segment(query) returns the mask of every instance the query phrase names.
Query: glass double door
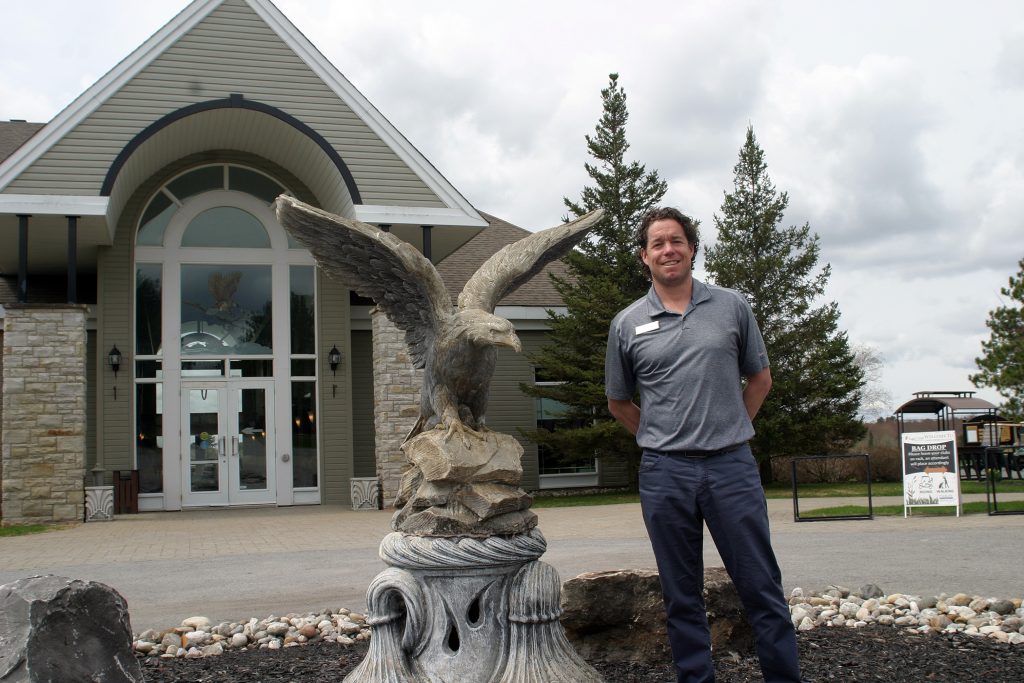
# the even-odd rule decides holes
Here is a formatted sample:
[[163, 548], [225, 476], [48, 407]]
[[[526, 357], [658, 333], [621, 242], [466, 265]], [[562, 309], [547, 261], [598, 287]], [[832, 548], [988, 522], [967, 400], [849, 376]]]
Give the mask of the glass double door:
[[225, 506], [230, 505], [272, 503], [276, 501], [273, 396], [273, 382], [268, 380], [246, 380], [226, 382], [183, 382], [181, 391], [183, 491], [181, 503], [185, 506]]

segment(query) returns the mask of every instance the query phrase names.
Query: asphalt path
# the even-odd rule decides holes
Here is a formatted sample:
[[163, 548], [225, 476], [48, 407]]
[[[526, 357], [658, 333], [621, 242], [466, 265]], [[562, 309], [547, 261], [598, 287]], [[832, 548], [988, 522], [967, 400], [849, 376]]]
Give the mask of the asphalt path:
[[[336, 506], [315, 507], [155, 513], [123, 516], [110, 523], [92, 523], [30, 536], [0, 538], [0, 584], [36, 574], [54, 574], [102, 582], [116, 588], [127, 600], [134, 630], [171, 627], [190, 616], [203, 615], [220, 622], [344, 607], [362, 612], [367, 584], [385, 566], [376, 555], [380, 539], [389, 531], [390, 511], [355, 512]], [[1008, 598], [1024, 596], [1024, 516], [884, 517], [860, 521], [796, 522], [788, 499], [769, 501], [773, 543], [782, 569], [784, 589], [820, 590], [833, 583], [855, 589], [872, 582], [888, 593], [935, 595], [944, 592]], [[536, 510], [549, 548], [542, 559], [556, 568], [564, 580], [588, 571], [655, 567], [637, 504]], [[722, 564], [709, 536], [705, 533], [705, 567]], [[841, 503], [835, 499], [818, 499], [800, 509]]]

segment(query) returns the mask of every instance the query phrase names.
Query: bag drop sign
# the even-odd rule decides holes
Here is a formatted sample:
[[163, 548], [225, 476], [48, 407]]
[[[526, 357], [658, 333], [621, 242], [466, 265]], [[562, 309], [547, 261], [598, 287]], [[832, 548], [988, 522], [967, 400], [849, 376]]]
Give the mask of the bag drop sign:
[[954, 431], [903, 433], [902, 438], [902, 458], [905, 514], [910, 507], [957, 506], [958, 515], [960, 502], [959, 473], [956, 448], [956, 436]]

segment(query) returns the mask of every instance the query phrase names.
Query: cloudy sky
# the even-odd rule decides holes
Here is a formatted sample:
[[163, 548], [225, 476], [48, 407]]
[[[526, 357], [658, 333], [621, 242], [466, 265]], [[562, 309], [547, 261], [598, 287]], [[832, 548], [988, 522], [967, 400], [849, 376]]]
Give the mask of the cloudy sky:
[[[431, 1], [276, 0], [279, 8], [476, 207], [533, 230], [556, 224], [564, 213], [562, 196], [577, 197], [586, 180], [584, 135], [593, 131], [609, 72], [617, 72], [628, 97], [631, 156], [669, 181], [667, 200], [702, 221], [705, 243], [714, 242], [713, 218], [732, 183], [732, 170], [748, 124], [753, 125], [777, 188], [791, 197], [785, 225], [809, 224], [821, 237], [823, 259], [833, 266], [827, 298], [838, 301], [851, 342], [875, 347], [885, 360], [881, 381], [896, 406], [922, 390], [968, 390], [988, 311], [1002, 303], [999, 291], [1024, 255], [1024, 7], [1018, 0], [932, 1], [633, 1], [628, 3]], [[0, 44], [0, 118], [46, 122], [188, 4], [185, 0], [40, 0], [20, 4], [4, 0], [2, 13], [7, 30]], [[979, 395], [998, 402], [997, 393], [984, 388]]]

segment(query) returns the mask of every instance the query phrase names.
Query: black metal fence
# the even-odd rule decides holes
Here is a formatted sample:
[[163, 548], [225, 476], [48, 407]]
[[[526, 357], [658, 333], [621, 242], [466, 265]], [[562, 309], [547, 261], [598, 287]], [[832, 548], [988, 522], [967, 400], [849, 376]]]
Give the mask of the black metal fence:
[[[871, 472], [870, 459], [868, 454], [841, 454], [837, 455], [824, 455], [796, 456], [791, 460], [792, 492], [794, 515], [794, 521], [798, 522], [813, 521], [857, 520], [866, 520], [873, 519], [873, 509], [871, 483], [872, 479]], [[799, 506], [798, 463], [808, 461], [839, 460], [841, 459], [863, 459], [866, 476], [867, 492], [867, 514], [843, 515], [823, 515], [801, 516]]]
[[1012, 479], [1014, 472], [1021, 479], [1021, 470], [1024, 465], [1024, 456], [1018, 454], [1014, 448], [1002, 447], [988, 447], [984, 451], [985, 461], [986, 507], [989, 516], [1004, 515], [1017, 515], [1024, 514], [1024, 510], [999, 510], [997, 496], [997, 484], [1003, 477], [1004, 472], [1007, 479]]

